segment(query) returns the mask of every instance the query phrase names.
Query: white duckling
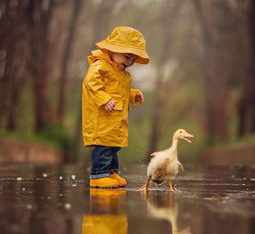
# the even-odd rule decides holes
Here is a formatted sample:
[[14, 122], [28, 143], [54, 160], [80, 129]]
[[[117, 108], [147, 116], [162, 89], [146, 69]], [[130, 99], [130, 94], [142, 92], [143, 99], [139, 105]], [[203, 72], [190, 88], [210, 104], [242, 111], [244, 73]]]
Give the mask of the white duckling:
[[177, 148], [179, 139], [182, 139], [192, 144], [191, 140], [194, 136], [183, 129], [178, 129], [174, 134], [172, 138], [172, 143], [171, 147], [165, 150], [157, 152], [152, 153], [151, 156], [153, 157], [150, 162], [147, 169], [147, 180], [144, 186], [143, 186], [138, 190], [147, 192], [149, 187], [150, 181], [160, 184], [166, 181], [170, 191], [176, 191], [173, 187], [172, 182], [175, 177], [178, 173], [179, 172], [179, 168], [183, 171], [184, 169], [182, 165], [178, 160]]

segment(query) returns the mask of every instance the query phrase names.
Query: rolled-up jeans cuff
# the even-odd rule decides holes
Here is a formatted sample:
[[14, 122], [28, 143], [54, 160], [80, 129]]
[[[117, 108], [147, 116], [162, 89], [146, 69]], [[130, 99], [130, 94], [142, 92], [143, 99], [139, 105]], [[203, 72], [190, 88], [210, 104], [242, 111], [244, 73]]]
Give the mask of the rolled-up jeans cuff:
[[102, 174], [94, 174], [90, 175], [90, 179], [96, 179], [100, 178], [109, 177], [110, 175], [110, 173], [104, 173]]
[[111, 173], [115, 173], [113, 172], [118, 173], [119, 173], [119, 169], [115, 168], [117, 169], [111, 169]]

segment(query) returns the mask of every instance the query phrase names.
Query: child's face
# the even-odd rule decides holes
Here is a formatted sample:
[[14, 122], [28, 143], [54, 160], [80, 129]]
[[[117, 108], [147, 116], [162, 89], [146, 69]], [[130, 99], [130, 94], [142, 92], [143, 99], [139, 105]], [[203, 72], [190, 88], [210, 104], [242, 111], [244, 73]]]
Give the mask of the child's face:
[[111, 56], [113, 61], [119, 65], [122, 70], [123, 70], [128, 67], [129, 67], [134, 64], [134, 63], [137, 58], [137, 56], [132, 54], [126, 53], [112, 53], [112, 55]]

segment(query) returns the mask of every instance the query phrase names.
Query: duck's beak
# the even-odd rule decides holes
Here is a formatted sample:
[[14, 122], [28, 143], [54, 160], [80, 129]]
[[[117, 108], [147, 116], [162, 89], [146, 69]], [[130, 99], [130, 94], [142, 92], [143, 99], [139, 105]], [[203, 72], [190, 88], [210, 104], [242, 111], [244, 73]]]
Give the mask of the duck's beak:
[[189, 143], [192, 143], [192, 139], [195, 137], [193, 135], [187, 132], [186, 132], [184, 136], [183, 135], [183, 139]]

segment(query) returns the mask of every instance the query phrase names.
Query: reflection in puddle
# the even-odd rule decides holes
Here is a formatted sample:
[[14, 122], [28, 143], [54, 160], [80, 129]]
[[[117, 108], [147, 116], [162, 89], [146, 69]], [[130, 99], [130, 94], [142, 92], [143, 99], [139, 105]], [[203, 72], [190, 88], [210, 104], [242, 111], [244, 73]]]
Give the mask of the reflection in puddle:
[[[155, 186], [151, 188], [146, 200], [136, 189], [144, 180], [146, 167], [130, 167], [128, 171], [129, 188], [125, 189], [111, 190], [89, 189], [83, 174], [75, 167], [66, 169], [60, 168], [53, 168], [13, 167], [13, 175], [7, 174], [6, 165], [0, 172], [0, 234], [82, 234], [87, 233], [92, 234], [117, 234], [121, 233], [140, 234], [170, 234], [213, 234], [217, 233], [230, 234], [255, 234], [255, 228], [255, 172], [251, 171], [241, 176], [234, 176], [231, 170], [216, 167], [209, 170], [194, 169], [187, 170], [185, 175], [178, 177], [177, 183], [179, 192], [171, 193]], [[17, 180], [16, 177], [22, 177], [22, 180]]]
[[169, 233], [176, 234], [192, 234], [189, 227], [186, 228], [180, 231], [179, 230], [177, 222], [178, 216], [178, 204], [175, 197], [175, 194], [171, 192], [165, 192], [162, 197], [162, 192], [153, 192], [155, 193], [150, 193], [148, 197], [147, 198], [147, 207], [150, 215], [156, 218], [161, 219], [167, 220], [170, 224], [171, 226], [171, 230], [169, 230]]
[[90, 197], [89, 214], [84, 215], [83, 219], [82, 228], [82, 234], [93, 234], [97, 233], [108, 234], [126, 234], [128, 229], [128, 221], [126, 213], [121, 209], [121, 204], [126, 197], [127, 192], [123, 189], [108, 190], [100, 189], [90, 189]]

